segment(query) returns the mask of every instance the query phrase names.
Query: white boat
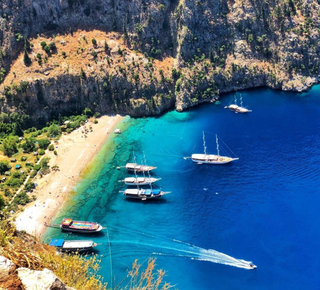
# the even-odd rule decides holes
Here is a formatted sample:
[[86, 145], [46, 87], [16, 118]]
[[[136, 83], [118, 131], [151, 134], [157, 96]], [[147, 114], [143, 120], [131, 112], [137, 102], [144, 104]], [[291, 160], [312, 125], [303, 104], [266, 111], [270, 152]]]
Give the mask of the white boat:
[[137, 186], [142, 185], [149, 185], [161, 179], [162, 178], [145, 177], [128, 177], [123, 180], [118, 181], [120, 182], [124, 182], [127, 185], [132, 185]]
[[159, 198], [164, 195], [169, 193], [171, 192], [165, 192], [159, 189], [151, 189], [153, 188], [147, 189], [141, 188], [138, 188], [134, 189], [126, 189], [123, 193], [126, 197], [136, 199], [144, 200], [151, 199], [155, 199]]
[[69, 252], [78, 252], [89, 251], [93, 249], [93, 248], [98, 245], [91, 240], [69, 240], [59, 239], [55, 239], [50, 241], [49, 245], [57, 247], [59, 250]]
[[224, 108], [228, 108], [232, 111], [236, 112], [237, 113], [245, 113], [252, 112], [252, 110], [250, 110], [243, 106], [243, 102], [241, 94], [240, 97], [240, 107], [237, 103], [237, 98], [235, 95], [234, 103], [224, 107]]
[[125, 167], [128, 171], [140, 173], [138, 172], [148, 172], [155, 169], [157, 168], [153, 166], [144, 165], [140, 165], [136, 163], [127, 163]]
[[203, 131], [203, 139], [204, 153], [202, 154], [192, 154], [191, 158], [193, 162], [195, 162], [199, 164], [217, 164], [217, 165], [221, 164], [225, 164], [239, 159], [238, 157], [234, 158], [226, 156], [221, 156], [220, 154], [219, 145], [219, 141], [217, 135], [216, 136], [217, 154], [215, 155], [211, 154], [207, 154], [206, 149], [205, 136]]

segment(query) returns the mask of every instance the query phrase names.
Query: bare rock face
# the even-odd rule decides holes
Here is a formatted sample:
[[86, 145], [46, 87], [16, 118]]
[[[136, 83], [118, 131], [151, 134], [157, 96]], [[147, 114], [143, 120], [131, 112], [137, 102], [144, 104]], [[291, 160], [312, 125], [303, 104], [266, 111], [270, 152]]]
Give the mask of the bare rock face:
[[70, 290], [73, 288], [70, 288], [64, 285], [64, 284], [51, 270], [45, 269], [41, 271], [31, 270], [27, 268], [20, 268], [16, 271], [18, 271], [18, 275], [20, 279], [26, 290], [35, 290], [39, 289], [46, 290]]
[[2, 256], [0, 256], [0, 282], [6, 278], [7, 278], [7, 276], [14, 272], [15, 268], [16, 270], [16, 265], [10, 260]]
[[[143, 68], [136, 73], [136, 81], [129, 83], [125, 75], [114, 71], [100, 78], [97, 72], [107, 66], [101, 64], [85, 81], [66, 71], [47, 81], [35, 79], [31, 81], [26, 91], [17, 94], [18, 101], [0, 92], [0, 113], [22, 112], [30, 116], [33, 122], [43, 123], [62, 114], [77, 113], [87, 107], [96, 112], [128, 114], [135, 116], [144, 116], [157, 115], [172, 107], [179, 111], [204, 102], [210, 102], [222, 93], [249, 88], [264, 86], [276, 89], [300, 91], [306, 90], [313, 84], [319, 82], [320, 70], [320, 1], [253, 1], [249, 0], [235, 1], [221, 0], [217, 1], [199, 0], [21, 0], [0, 0], [0, 84], [8, 74], [10, 67], [24, 47], [24, 41], [43, 33], [53, 34], [59, 32], [74, 35], [78, 28], [89, 31], [94, 29], [121, 34], [125, 45], [132, 50], [142, 53], [144, 58], [154, 58], [160, 60], [170, 56], [176, 61], [165, 66], [170, 70], [174, 69], [178, 72], [174, 78], [165, 77], [166, 83], [160, 86], [153, 81], [146, 82], [143, 74], [150, 74]], [[135, 65], [131, 64], [126, 72], [127, 76]], [[53, 71], [42, 71], [47, 76]], [[114, 61], [114, 54], [110, 53], [110, 59]]]

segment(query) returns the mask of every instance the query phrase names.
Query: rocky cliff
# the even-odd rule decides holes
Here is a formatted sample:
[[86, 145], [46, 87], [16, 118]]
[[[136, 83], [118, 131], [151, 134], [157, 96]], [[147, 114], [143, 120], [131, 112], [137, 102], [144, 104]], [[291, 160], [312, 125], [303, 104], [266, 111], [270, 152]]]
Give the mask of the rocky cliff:
[[[78, 112], [86, 108], [103, 113], [126, 113], [137, 116], [158, 114], [171, 107], [181, 110], [205, 101], [210, 101], [223, 93], [252, 87], [265, 86], [277, 89], [302, 91], [318, 81], [320, 41], [319, 19], [319, 1], [285, 0], [254, 1], [244, 0], [191, 1], [187, 0], [91, 0], [32, 0], [3, 0], [0, 4], [0, 71], [2, 112], [19, 112], [31, 115], [34, 121], [48, 120], [57, 115]], [[48, 43], [54, 43], [56, 47], [50, 48]], [[41, 50], [40, 42], [46, 43]]]

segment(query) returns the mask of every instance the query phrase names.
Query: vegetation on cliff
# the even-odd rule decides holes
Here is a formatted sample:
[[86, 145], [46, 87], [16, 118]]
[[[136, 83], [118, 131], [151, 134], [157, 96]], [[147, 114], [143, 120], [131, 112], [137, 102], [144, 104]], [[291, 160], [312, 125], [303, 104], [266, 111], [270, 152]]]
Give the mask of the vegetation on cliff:
[[[41, 270], [45, 268], [51, 270], [68, 286], [78, 289], [98, 290], [111, 289], [107, 284], [102, 282], [101, 278], [98, 274], [99, 266], [99, 261], [97, 255], [89, 256], [58, 254], [54, 247], [39, 243], [35, 238], [23, 232], [17, 232], [11, 222], [0, 220], [0, 255], [4, 256], [11, 260], [17, 267], [25, 267], [34, 270]], [[120, 284], [113, 289], [164, 289], [162, 290], [173, 288], [170, 284], [163, 281], [166, 272], [162, 270], [155, 271], [155, 259], [150, 259], [145, 267], [135, 261], [132, 267]], [[8, 289], [23, 289], [21, 282], [18, 278], [15, 272], [5, 279], [0, 281], [0, 285]]]
[[92, 0], [52, 1], [44, 3], [38, 0], [26, 2], [4, 0], [0, 5], [0, 53], [1, 111], [8, 113], [15, 111], [22, 115], [30, 116], [30, 122], [39, 123], [56, 118], [58, 114], [77, 114], [87, 107], [94, 112], [107, 113], [127, 113], [134, 116], [156, 115], [172, 107], [181, 110], [202, 102], [214, 100], [220, 93], [252, 87], [265, 86], [286, 90], [304, 90], [318, 81], [320, 58], [319, 2], [315, 1], [289, 0], [256, 1], [244, 0], [197, 1], [183, 0], [154, 0], [118, 1]]

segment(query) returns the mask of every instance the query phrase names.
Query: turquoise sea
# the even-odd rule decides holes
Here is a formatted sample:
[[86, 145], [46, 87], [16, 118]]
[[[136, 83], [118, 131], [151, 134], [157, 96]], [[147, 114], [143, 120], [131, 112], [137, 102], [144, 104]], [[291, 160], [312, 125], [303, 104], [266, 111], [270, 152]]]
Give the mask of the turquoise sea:
[[[101, 276], [114, 288], [125, 276], [136, 258], [144, 265], [149, 257], [156, 257], [157, 267], [168, 271], [165, 279], [179, 289], [320, 289], [320, 262], [318, 258], [320, 241], [320, 139], [319, 135], [320, 115], [320, 87], [316, 86], [307, 92], [302, 94], [275, 91], [267, 89], [250, 90], [241, 92], [244, 103], [254, 111], [248, 114], [236, 114], [224, 108], [233, 99], [234, 93], [221, 97], [221, 104], [205, 104], [181, 113], [171, 111], [158, 118], [135, 119], [127, 117], [120, 126], [122, 134], [112, 136], [98, 154], [71, 197], [55, 219], [57, 224], [64, 217], [98, 222], [107, 227], [103, 234], [91, 237], [64, 234], [54, 228], [46, 231], [45, 240], [60, 237], [71, 239], [92, 239], [98, 243], [97, 253], [101, 255]], [[116, 168], [133, 161], [133, 151], [138, 162], [146, 160], [149, 165], [157, 166], [154, 175], [162, 178], [158, 186], [171, 193], [156, 201], [149, 202], [131, 201], [118, 192], [126, 187], [117, 181], [127, 176], [127, 171]], [[215, 133], [240, 159], [231, 164], [219, 166], [199, 165], [184, 157], [203, 152], [202, 130], [205, 132], [208, 153], [216, 153]], [[241, 268], [244, 264], [239, 259], [251, 261], [259, 267], [255, 271]]]

